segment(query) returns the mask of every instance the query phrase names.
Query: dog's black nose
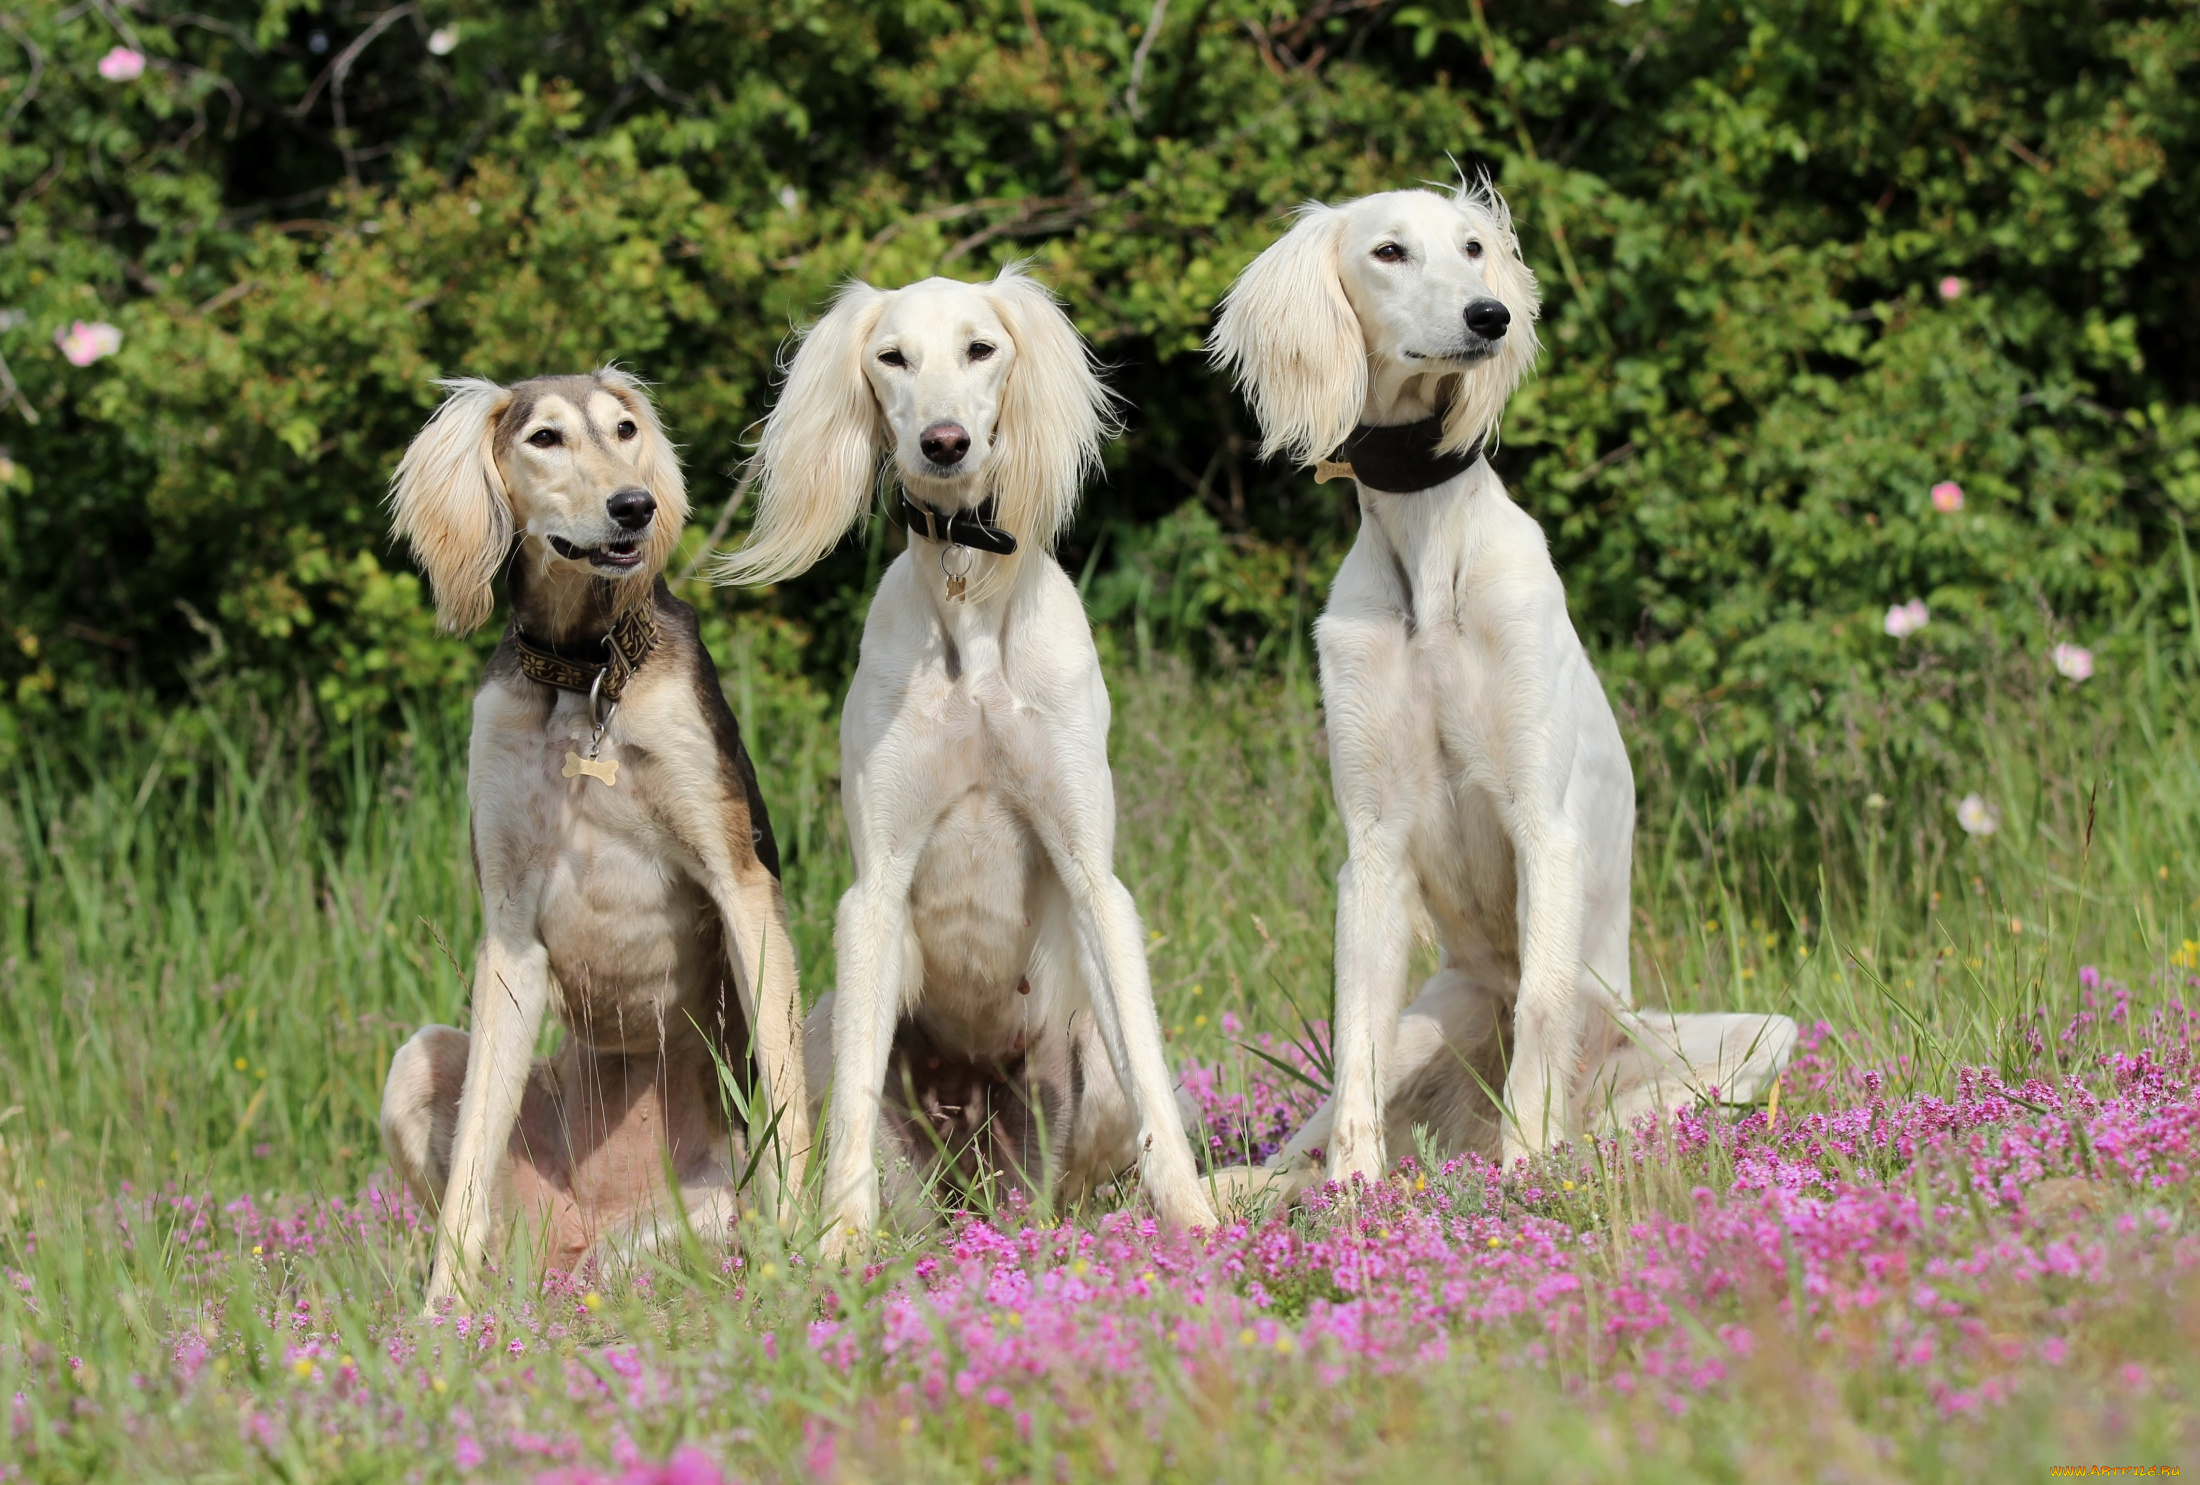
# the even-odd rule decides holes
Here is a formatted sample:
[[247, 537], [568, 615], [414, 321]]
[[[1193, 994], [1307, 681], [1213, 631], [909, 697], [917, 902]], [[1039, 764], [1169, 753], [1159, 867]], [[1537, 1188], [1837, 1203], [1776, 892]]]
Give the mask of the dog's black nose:
[[920, 447], [926, 458], [935, 464], [949, 466], [959, 463], [967, 453], [971, 442], [970, 436], [962, 426], [954, 422], [942, 421], [927, 427], [920, 435]]
[[1471, 302], [1464, 311], [1467, 328], [1474, 334], [1486, 340], [1500, 340], [1505, 334], [1511, 318], [1509, 311], [1502, 303], [1492, 298], [1483, 298]]
[[639, 487], [626, 487], [615, 492], [607, 499], [607, 512], [616, 524], [627, 531], [640, 531], [652, 521], [657, 503], [648, 491]]

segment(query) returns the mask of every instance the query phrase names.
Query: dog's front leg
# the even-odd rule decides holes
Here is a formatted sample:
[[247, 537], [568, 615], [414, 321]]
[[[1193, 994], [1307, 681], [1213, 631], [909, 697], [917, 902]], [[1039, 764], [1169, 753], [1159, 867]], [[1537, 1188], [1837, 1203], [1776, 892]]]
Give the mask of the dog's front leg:
[[435, 1254], [426, 1300], [429, 1313], [472, 1281], [491, 1241], [498, 1180], [525, 1089], [548, 1000], [550, 981], [547, 952], [540, 940], [514, 922], [492, 921], [474, 975], [472, 1035], [451, 1154], [450, 1179], [439, 1216]]
[[833, 1019], [833, 1076], [824, 1195], [825, 1223], [820, 1252], [827, 1262], [842, 1262], [860, 1251], [878, 1225], [880, 1211], [877, 1160], [882, 1096], [893, 1039], [911, 975], [922, 967], [909, 964], [912, 933], [908, 896], [922, 844], [918, 842], [898, 851], [872, 855], [874, 870], [860, 875], [840, 903], [836, 923], [837, 993]]
[[1576, 831], [1560, 812], [1554, 810], [1519, 821], [1514, 830], [1520, 901], [1521, 979], [1515, 1014], [1515, 1047], [1505, 1089], [1503, 1153], [1506, 1161], [1542, 1151], [1570, 1136], [1570, 1090], [1582, 1035], [1583, 1007], [1579, 987], [1585, 896], [1580, 845]]
[[1140, 1179], [1165, 1226], [1173, 1230], [1215, 1226], [1213, 1210], [1201, 1188], [1166, 1062], [1144, 949], [1142, 925], [1132, 896], [1107, 867], [1108, 852], [1098, 843], [1084, 847], [1056, 844], [1055, 866], [1070, 896], [1083, 973], [1097, 1026], [1114, 1071], [1136, 1114]]
[[1367, 820], [1350, 832], [1349, 856], [1340, 872], [1335, 947], [1336, 985], [1332, 1041], [1333, 1088], [1327, 1165], [1330, 1179], [1345, 1184], [1357, 1177], [1374, 1182], [1386, 1168], [1384, 1107], [1413, 931], [1408, 914], [1409, 888], [1403, 820]]
[[765, 1121], [777, 1119], [773, 1156], [757, 1163], [759, 1205], [775, 1214], [782, 1228], [792, 1224], [805, 1160], [811, 1149], [809, 1099], [802, 1044], [798, 968], [785, 920], [785, 903], [778, 884], [758, 863], [746, 880], [729, 867], [721, 872], [713, 893], [730, 933], [745, 1017], [753, 1031], [764, 1097]]

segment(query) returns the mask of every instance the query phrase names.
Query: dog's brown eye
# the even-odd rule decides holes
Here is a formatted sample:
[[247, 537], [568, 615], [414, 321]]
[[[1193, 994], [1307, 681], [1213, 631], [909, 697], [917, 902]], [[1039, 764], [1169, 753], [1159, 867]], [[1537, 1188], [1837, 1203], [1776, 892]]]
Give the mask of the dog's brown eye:
[[562, 435], [555, 429], [543, 428], [530, 435], [527, 442], [533, 446], [546, 449], [557, 446], [562, 443]]
[[902, 367], [906, 365], [906, 361], [902, 353], [897, 350], [890, 349], [880, 353], [877, 359], [883, 364], [894, 367]]
[[1373, 256], [1380, 261], [1393, 263], [1406, 261], [1408, 254], [1402, 246], [1396, 243], [1383, 243], [1374, 250]]
[[1478, 241], [1469, 241], [1465, 248], [1466, 255], [1471, 258], [1480, 258], [1483, 254], [1483, 245]]
[[991, 357], [996, 352], [994, 345], [979, 341], [971, 343], [967, 350], [967, 358], [973, 362], [983, 361]]
[[623, 420], [618, 423], [616, 430], [617, 436], [623, 441], [633, 439], [638, 433], [637, 425], [632, 420]]

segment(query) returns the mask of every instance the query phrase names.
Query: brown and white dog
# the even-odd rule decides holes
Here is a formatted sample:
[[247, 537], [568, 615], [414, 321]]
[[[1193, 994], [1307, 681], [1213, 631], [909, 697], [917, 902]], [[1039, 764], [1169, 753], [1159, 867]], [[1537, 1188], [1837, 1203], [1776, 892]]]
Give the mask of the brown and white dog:
[[[508, 566], [512, 627], [492, 657], [475, 703], [468, 783], [485, 930], [472, 982], [473, 1033], [426, 1026], [397, 1053], [386, 1084], [380, 1125], [392, 1163], [439, 1220], [429, 1307], [463, 1288], [520, 1217], [548, 1263], [569, 1269], [606, 1238], [646, 1243], [682, 1215], [723, 1232], [745, 1167], [757, 1173], [760, 1199], [783, 1215], [809, 1141], [797, 978], [771, 830], [752, 767], [690, 610], [660, 578], [688, 512], [682, 477], [651, 403], [634, 377], [608, 369], [501, 385], [471, 378], [443, 383], [450, 394], [404, 456], [393, 482], [394, 523], [428, 574], [445, 627], [470, 631], [490, 616], [495, 575]], [[776, 1129], [774, 1158], [750, 1155], [720, 1079], [726, 1068]], [[555, 1058], [533, 1059], [545, 1011], [556, 1000], [569, 1035]]]

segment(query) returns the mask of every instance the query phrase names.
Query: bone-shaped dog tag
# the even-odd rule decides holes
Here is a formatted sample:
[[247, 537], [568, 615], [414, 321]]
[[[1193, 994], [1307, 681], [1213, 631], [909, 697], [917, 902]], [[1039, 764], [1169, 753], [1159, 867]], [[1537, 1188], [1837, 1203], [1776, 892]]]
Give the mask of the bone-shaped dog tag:
[[[942, 550], [940, 560], [942, 573], [945, 579], [945, 594], [950, 602], [965, 602], [967, 580], [975, 561], [974, 555], [958, 543], [951, 543]], [[958, 554], [962, 557], [963, 564], [960, 571], [950, 568], [948, 558]]]
[[1355, 479], [1354, 467], [1348, 462], [1341, 463], [1317, 459], [1315, 469], [1315, 483], [1322, 484], [1337, 479]]
[[616, 787], [619, 764], [617, 760], [596, 760], [584, 758], [570, 748], [565, 755], [563, 777], [568, 778], [584, 775], [594, 778], [611, 787]]

